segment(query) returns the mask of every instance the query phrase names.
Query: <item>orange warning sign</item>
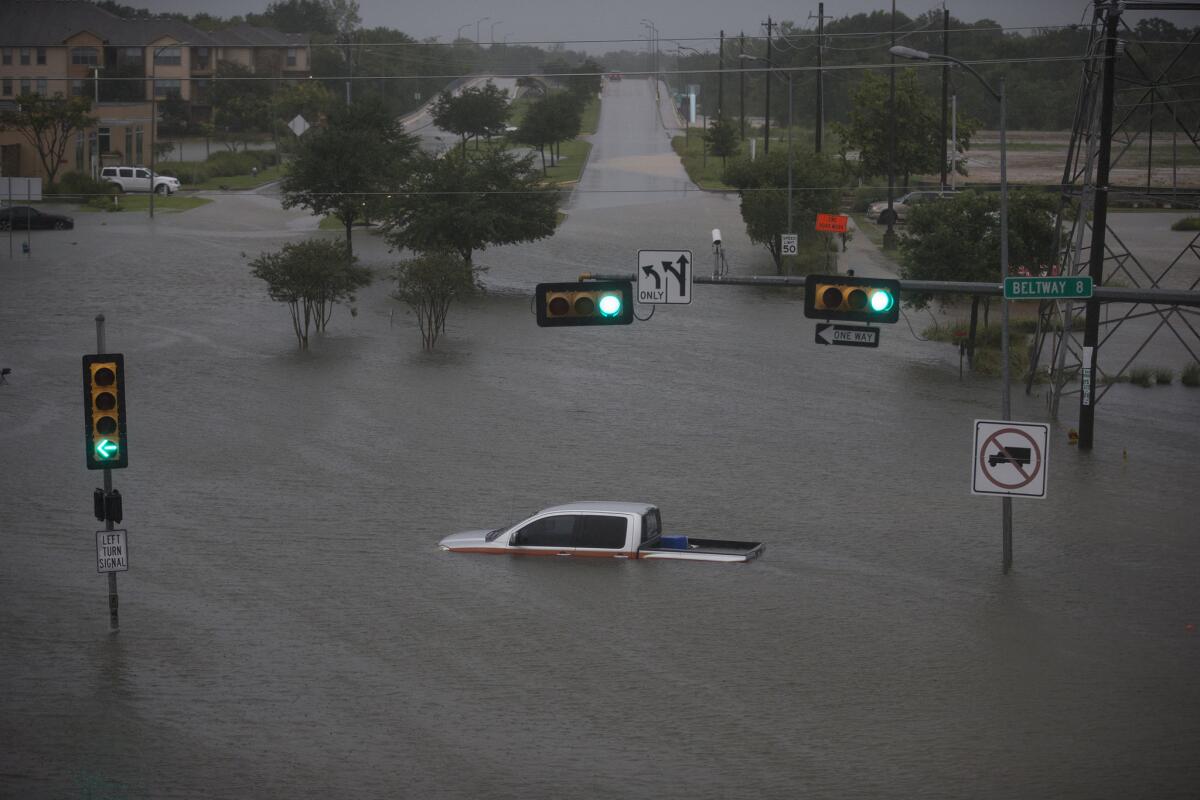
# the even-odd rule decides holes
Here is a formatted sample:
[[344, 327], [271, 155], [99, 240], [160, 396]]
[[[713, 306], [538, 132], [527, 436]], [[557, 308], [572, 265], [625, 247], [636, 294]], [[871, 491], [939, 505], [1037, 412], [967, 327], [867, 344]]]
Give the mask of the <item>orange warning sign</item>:
[[845, 233], [848, 229], [848, 216], [842, 215], [818, 213], [816, 219], [815, 231], [824, 232]]

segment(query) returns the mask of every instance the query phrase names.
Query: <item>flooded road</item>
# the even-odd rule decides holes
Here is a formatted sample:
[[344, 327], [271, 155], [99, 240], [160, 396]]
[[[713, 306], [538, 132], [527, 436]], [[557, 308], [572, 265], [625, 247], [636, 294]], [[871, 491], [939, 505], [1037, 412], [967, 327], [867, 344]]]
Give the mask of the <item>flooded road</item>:
[[[0, 365], [14, 369], [0, 390], [0, 532], [5, 546], [0, 564], [0, 797], [229, 797], [595, 798], [1194, 797], [1199, 786], [1200, 546], [1191, 495], [1200, 483], [1200, 391], [1116, 385], [1098, 409], [1097, 449], [1084, 454], [1066, 445], [1068, 422], [1052, 423], [1047, 500], [1014, 501], [1014, 573], [1001, 575], [1000, 501], [970, 495], [973, 420], [996, 418], [1000, 393], [994, 380], [959, 375], [953, 349], [915, 340], [904, 323], [885, 327], [879, 349], [816, 347], [800, 296], [745, 287], [697, 287], [695, 301], [624, 328], [537, 329], [529, 304], [531, 284], [591, 270], [632, 269], [637, 248], [692, 247], [701, 264], [710, 227], [723, 227], [736, 271], [762, 271], [730, 199], [667, 186], [656, 201], [627, 205], [574, 199], [557, 237], [540, 244], [484, 252], [489, 293], [451, 308], [445, 340], [425, 355], [414, 322], [381, 282], [360, 294], [355, 318], [341, 308], [308, 353], [297, 353], [287, 314], [250, 275], [246, 259], [307, 234], [313, 221], [260, 194], [227, 197], [179, 216], [78, 215], [75, 232], [34, 234], [34, 258], [0, 262]], [[659, 504], [666, 532], [767, 541], [766, 556], [750, 565], [516, 559], [439, 553], [435, 542], [447, 532], [514, 521], [546, 505], [578, 499], [631, 499]], [[90, 493], [101, 477], [83, 469], [79, 355], [93, 351], [95, 313], [106, 313], [109, 349], [126, 354], [130, 466], [113, 477], [124, 498], [132, 568], [119, 576], [122, 629], [108, 633], [105, 578], [95, 573]], [[606, 103], [597, 137], [644, 135], [656, 122], [642, 103]], [[1013, 392], [1013, 418], [1045, 422], [1044, 398]], [[667, 174], [669, 154], [649, 151], [629, 184]], [[393, 259], [375, 236], [355, 236], [362, 258], [381, 268]]]

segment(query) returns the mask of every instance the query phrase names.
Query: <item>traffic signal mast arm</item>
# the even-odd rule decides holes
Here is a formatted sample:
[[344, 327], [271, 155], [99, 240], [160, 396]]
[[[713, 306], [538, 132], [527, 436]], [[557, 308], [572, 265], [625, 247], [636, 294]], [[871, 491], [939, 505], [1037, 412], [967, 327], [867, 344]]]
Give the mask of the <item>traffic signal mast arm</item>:
[[[1093, 289], [1093, 297], [1104, 302], [1143, 303], [1200, 307], [1200, 291], [1163, 289], [1103, 287], [1098, 286]], [[898, 281], [899, 291], [926, 294], [952, 294], [1003, 297], [1003, 284], [995, 283], [903, 280]], [[695, 275], [693, 279], [695, 284], [735, 285], [806, 286], [807, 276], [729, 276], [715, 277]], [[596, 280], [615, 280], [636, 281], [636, 275], [626, 274], [583, 273], [580, 278]]]

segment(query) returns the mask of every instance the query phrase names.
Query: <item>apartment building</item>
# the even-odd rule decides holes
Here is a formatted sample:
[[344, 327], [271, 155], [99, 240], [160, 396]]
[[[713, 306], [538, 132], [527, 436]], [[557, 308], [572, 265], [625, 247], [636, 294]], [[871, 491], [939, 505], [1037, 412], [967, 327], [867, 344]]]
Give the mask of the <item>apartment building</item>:
[[[3, 0], [0, 4], [0, 108], [14, 106], [19, 95], [35, 93], [47, 96], [85, 96], [92, 99], [92, 114], [100, 120], [93, 129], [78, 133], [74, 148], [68, 148], [59, 173], [74, 170], [97, 174], [104, 164], [142, 164], [150, 161], [151, 119], [155, 111], [154, 101], [174, 96], [183, 99], [193, 122], [211, 118], [209, 91], [220, 61], [242, 64], [258, 75], [286, 78], [307, 77], [311, 58], [308, 37], [243, 24], [219, 31], [203, 31], [174, 18], [124, 19], [83, 0]], [[17, 131], [0, 131], [0, 175], [45, 176], [35, 150]]]

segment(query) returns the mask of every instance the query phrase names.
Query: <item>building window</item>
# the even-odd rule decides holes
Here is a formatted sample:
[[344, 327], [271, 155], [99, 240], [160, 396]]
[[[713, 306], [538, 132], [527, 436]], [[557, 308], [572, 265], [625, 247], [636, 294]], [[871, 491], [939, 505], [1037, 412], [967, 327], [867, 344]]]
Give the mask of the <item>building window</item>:
[[31, 52], [30, 48], [24, 47], [20, 49], [20, 65], [30, 65]]
[[2, 51], [2, 65], [11, 65], [12, 61], [13, 49], [10, 47], [3, 47], [1, 53]]
[[81, 173], [83, 169], [84, 147], [84, 136], [82, 132], [77, 134], [75, 144], [75, 170]]
[[32, 86], [31, 79], [27, 78], [21, 78], [20, 81], [21, 91], [21, 95], [28, 95], [32, 93]]
[[136, 158], [135, 163], [140, 163], [144, 162], [143, 153], [143, 138], [144, 134], [142, 125], [136, 126], [135, 141], [135, 152]]
[[155, 50], [154, 61], [156, 65], [181, 65], [181, 47], [166, 47]]
[[295, 67], [297, 63], [297, 48], [287, 48], [286, 59], [286, 64], [290, 67]]
[[86, 83], [84, 79], [71, 79], [70, 95], [74, 97], [80, 97], [88, 95]]
[[71, 49], [71, 63], [74, 65], [80, 65], [97, 66], [99, 62], [98, 49], [91, 47], [80, 47]]
[[42, 96], [47, 96], [48, 92], [47, 79], [43, 78], [38, 78], [36, 82], [36, 93]]
[[110, 129], [106, 127], [98, 129], [98, 151], [101, 153], [106, 153], [111, 152], [110, 141]]
[[181, 96], [181, 79], [157, 79], [155, 82], [155, 92], [157, 97], [162, 97], [173, 96], [177, 97]]
[[36, 63], [39, 65], [46, 65], [46, 47], [36, 47]]
[[211, 81], [207, 79], [193, 79], [192, 84], [192, 97], [191, 99], [193, 103], [205, 103], [209, 102], [209, 92], [211, 88]]
[[4, 96], [11, 96], [13, 91], [13, 84], [12, 79], [7, 77], [2, 79], [2, 88], [0, 91]]
[[209, 68], [210, 51], [208, 47], [198, 47], [192, 49], [191, 69], [196, 70], [205, 70]]
[[125, 144], [124, 157], [125, 163], [137, 163], [133, 158], [133, 133], [132, 128], [126, 126], [125, 133]]

